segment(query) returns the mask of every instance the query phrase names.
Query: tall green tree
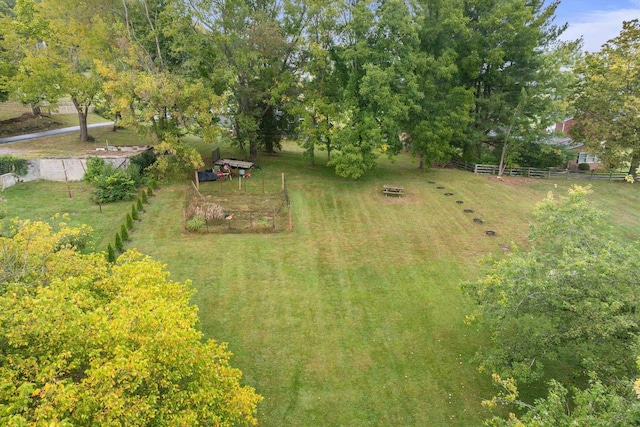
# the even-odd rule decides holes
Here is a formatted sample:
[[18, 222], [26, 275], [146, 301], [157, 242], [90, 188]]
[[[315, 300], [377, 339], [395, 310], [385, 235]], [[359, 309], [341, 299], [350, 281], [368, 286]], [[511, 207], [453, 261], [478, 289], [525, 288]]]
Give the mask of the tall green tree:
[[215, 134], [211, 125], [216, 115], [220, 113], [221, 98], [204, 86], [200, 80], [193, 78], [193, 60], [188, 52], [196, 34], [195, 24], [185, 10], [181, 1], [165, 1], [145, 0], [136, 1], [113, 2], [114, 22], [110, 29], [114, 42], [110, 47], [110, 56], [98, 62], [98, 71], [105, 81], [103, 87], [112, 115], [120, 119], [123, 125], [135, 128], [161, 142], [167, 136], [181, 136], [187, 133], [202, 135], [210, 143]]
[[640, 24], [637, 19], [623, 23], [623, 28], [619, 35], [606, 43], [599, 52], [587, 53], [584, 59], [575, 70], [579, 80], [575, 88], [574, 106], [576, 111], [574, 117], [576, 122], [570, 131], [573, 138], [584, 142], [591, 151], [600, 155], [609, 166], [617, 167], [625, 164], [629, 165], [629, 174], [635, 177], [640, 163], [640, 97], [638, 93], [640, 89], [640, 71], [637, 66], [640, 61]]
[[311, 3], [295, 0], [278, 1], [268, 0], [263, 1], [231, 0], [220, 1], [199, 0], [189, 2], [189, 7], [199, 25], [203, 38], [198, 47], [201, 73], [209, 79], [210, 85], [221, 93], [227, 91], [229, 100], [227, 113], [232, 122], [235, 138], [242, 149], [248, 149], [250, 158], [256, 160], [259, 148], [271, 153], [279, 145], [279, 141], [291, 123], [288, 113], [293, 99], [297, 96], [300, 77], [296, 75], [304, 31], [309, 27], [310, 15], [318, 9]]
[[419, 38], [413, 3], [396, 0], [377, 2], [360, 0], [346, 3], [342, 12], [342, 37], [340, 45], [336, 50], [338, 71], [344, 88], [343, 103], [346, 119], [336, 136], [338, 149], [330, 163], [335, 168], [338, 175], [356, 179], [375, 166], [377, 157], [382, 153], [393, 155], [401, 149], [400, 134], [405, 131], [411, 115], [420, 109], [418, 101], [421, 97], [416, 75], [417, 70]]
[[0, 241], [0, 338], [3, 356], [0, 362], [0, 424], [5, 425], [155, 425], [223, 426], [256, 425], [256, 404], [262, 399], [252, 388], [240, 384], [241, 372], [229, 364], [230, 353], [225, 344], [205, 339], [197, 329], [197, 308], [189, 303], [193, 292], [189, 284], [170, 281], [163, 265], [135, 252], [127, 252], [111, 265], [102, 253], [81, 254], [72, 244], [77, 241], [77, 230], [65, 226], [55, 230], [45, 223], [22, 221], [3, 231]]
[[327, 150], [327, 161], [331, 161], [331, 154], [336, 145], [335, 136], [340, 125], [346, 121], [346, 115], [342, 113], [343, 89], [336, 70], [335, 50], [339, 35], [339, 27], [336, 23], [339, 16], [339, 10], [337, 2], [323, 2], [318, 12], [311, 15], [311, 23], [306, 33], [300, 61], [300, 93], [292, 105], [291, 111], [294, 116], [299, 118], [298, 131], [302, 135], [298, 142], [305, 150], [305, 156], [309, 158], [311, 165], [314, 165], [316, 150]]
[[1, 17], [0, 34], [0, 53], [2, 72], [0, 76], [0, 89], [5, 97], [30, 106], [34, 115], [40, 115], [40, 108], [44, 101], [55, 105], [60, 95], [59, 85], [62, 75], [57, 68], [51, 66], [50, 52], [46, 48], [46, 41], [49, 31], [49, 21], [41, 14], [37, 4], [32, 0], [18, 0], [14, 9], [14, 14]]
[[37, 114], [41, 102], [46, 101], [55, 106], [61, 96], [69, 96], [77, 109], [80, 128], [80, 141], [85, 142], [88, 136], [87, 127], [87, 119], [88, 109], [95, 100], [100, 91], [100, 82], [93, 66], [93, 59], [103, 51], [107, 38], [104, 21], [87, 3], [68, 0], [57, 2], [45, 0], [37, 3], [32, 0], [18, 0], [15, 9], [15, 18], [11, 21], [12, 41], [15, 45], [13, 58], [17, 61], [17, 71], [0, 82], [13, 98], [21, 102], [30, 104]]
[[468, 21], [468, 31], [458, 50], [458, 62], [463, 84], [474, 91], [475, 96], [471, 123], [466, 129], [464, 137], [456, 139], [456, 145], [461, 147], [466, 158], [478, 158], [483, 149], [501, 149], [518, 137], [525, 136], [525, 131], [514, 135], [514, 130], [527, 129], [526, 134], [541, 134], [548, 125], [554, 122], [555, 117], [548, 115], [554, 108], [542, 110], [538, 104], [560, 99], [562, 94], [556, 78], [563, 66], [547, 59], [558, 48], [557, 41], [566, 26], [555, 26], [553, 21], [558, 1], [548, 3], [542, 0], [527, 1], [523, 0], [491, 0], [465, 2], [465, 17]]
[[417, 54], [416, 71], [419, 88], [422, 98], [418, 101], [421, 108], [413, 113], [406, 129], [409, 137], [409, 144], [414, 154], [420, 158], [419, 168], [423, 168], [433, 162], [439, 163], [448, 161], [452, 156], [462, 154], [451, 142], [460, 137], [471, 119], [470, 112], [473, 106], [473, 90], [461, 84], [458, 60], [460, 45], [469, 31], [464, 13], [464, 2], [458, 1], [423, 0], [418, 3], [420, 7], [417, 11], [418, 16], [420, 45]]

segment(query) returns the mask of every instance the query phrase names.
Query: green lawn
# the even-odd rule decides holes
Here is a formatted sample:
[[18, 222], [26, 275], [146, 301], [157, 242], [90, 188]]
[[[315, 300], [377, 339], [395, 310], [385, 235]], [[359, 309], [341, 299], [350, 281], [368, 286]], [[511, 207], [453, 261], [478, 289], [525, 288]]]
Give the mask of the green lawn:
[[[479, 402], [493, 394], [488, 375], [478, 373], [472, 357], [485, 335], [462, 322], [472, 308], [459, 289], [460, 282], [478, 277], [478, 261], [487, 255], [504, 256], [500, 245], [524, 244], [534, 205], [551, 190], [563, 194], [571, 181], [500, 181], [456, 170], [436, 169], [426, 172], [416, 170], [414, 159], [402, 156], [394, 163], [382, 161], [381, 167], [356, 182], [335, 177], [325, 166], [308, 167], [298, 150], [289, 145], [281, 155], [261, 158], [260, 167], [246, 183], [249, 193], [277, 190], [284, 172], [292, 208], [294, 231], [274, 234], [225, 234], [195, 235], [182, 233], [182, 207], [190, 186], [186, 184], [163, 187], [149, 204], [128, 245], [167, 264], [173, 280], [192, 280], [197, 292], [193, 301], [199, 308], [202, 329], [208, 337], [227, 342], [235, 355], [231, 362], [243, 371], [246, 381], [265, 397], [258, 414], [262, 426], [460, 426], [479, 425], [486, 415]], [[4, 191], [11, 215], [43, 219], [60, 210], [72, 211], [72, 202], [65, 198], [66, 183], [28, 183]], [[611, 213], [620, 237], [639, 238], [640, 189], [635, 185], [595, 183], [594, 204]], [[78, 183], [73, 219], [96, 227], [103, 248], [118, 228], [129, 205], [104, 207], [101, 215], [93, 204], [79, 202], [80, 195], [88, 197], [88, 187]], [[235, 182], [201, 183], [201, 192], [216, 197], [220, 190], [242, 199]], [[406, 196], [402, 198], [383, 197], [382, 184], [404, 185]], [[485, 236], [487, 230], [496, 231], [497, 237]]]

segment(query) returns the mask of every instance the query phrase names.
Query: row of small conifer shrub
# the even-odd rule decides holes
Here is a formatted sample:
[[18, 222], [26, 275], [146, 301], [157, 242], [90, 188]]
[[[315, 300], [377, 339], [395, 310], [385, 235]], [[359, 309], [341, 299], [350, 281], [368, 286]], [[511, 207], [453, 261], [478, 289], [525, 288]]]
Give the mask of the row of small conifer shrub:
[[134, 226], [134, 222], [140, 221], [140, 213], [144, 213], [144, 205], [149, 203], [149, 197], [154, 196], [154, 190], [156, 190], [160, 187], [154, 179], [149, 185], [146, 190], [142, 190], [139, 194], [135, 203], [131, 205], [131, 210], [126, 215], [124, 222], [121, 224], [120, 229], [115, 235], [115, 241], [113, 245], [110, 242], [107, 247], [107, 260], [112, 263], [116, 262], [117, 255], [124, 252], [124, 244], [130, 240], [129, 234], [133, 231]]

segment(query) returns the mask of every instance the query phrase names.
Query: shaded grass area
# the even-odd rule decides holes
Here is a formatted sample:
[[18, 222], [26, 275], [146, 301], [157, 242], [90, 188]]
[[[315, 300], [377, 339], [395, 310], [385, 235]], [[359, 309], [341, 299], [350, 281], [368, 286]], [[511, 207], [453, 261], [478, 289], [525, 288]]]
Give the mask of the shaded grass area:
[[[34, 116], [29, 113], [24, 113], [24, 110], [14, 111], [0, 111], [0, 136], [4, 137], [29, 133], [75, 126], [79, 126], [79, 119], [77, 114], [56, 114], [50, 115]], [[96, 114], [90, 113], [87, 117], [87, 123], [91, 124], [107, 122], [110, 121]]]
[[113, 132], [110, 127], [101, 127], [88, 130], [89, 134], [95, 138], [95, 141], [83, 143], [79, 142], [79, 132], [57, 135], [0, 145], [0, 155], [8, 151], [15, 156], [28, 159], [48, 157], [73, 157], [83, 155], [96, 155], [96, 149], [108, 146], [123, 146], [152, 145], [151, 139], [142, 139], [135, 131], [127, 129], [123, 129]]
[[[293, 210], [294, 231], [276, 234], [206, 235], [182, 234], [182, 208], [190, 184], [164, 186], [150, 202], [128, 245], [167, 264], [173, 280], [192, 280], [197, 292], [194, 298], [205, 335], [226, 342], [235, 355], [231, 362], [243, 371], [246, 381], [265, 397], [258, 415], [263, 426], [310, 425], [349, 425], [456, 426], [479, 425], [484, 415], [479, 401], [493, 394], [488, 376], [477, 373], [473, 355], [487, 337], [462, 322], [472, 308], [459, 289], [460, 282], [478, 277], [478, 260], [487, 255], [502, 256], [500, 245], [525, 245], [534, 205], [550, 191], [565, 193], [565, 184], [552, 181], [498, 181], [460, 171], [439, 168], [426, 172], [416, 170], [414, 159], [403, 155], [394, 163], [383, 160], [380, 167], [357, 182], [341, 179], [321, 164], [311, 169], [296, 147], [290, 146], [277, 156], [263, 156], [246, 189], [249, 195], [262, 192], [279, 192], [283, 171]], [[14, 214], [45, 219], [69, 204], [46, 195], [67, 189], [62, 183], [21, 184], [4, 193]], [[611, 214], [621, 234], [640, 229], [636, 213], [640, 204], [637, 187], [595, 182], [594, 203]], [[110, 240], [130, 204], [99, 214], [95, 205], [78, 206], [72, 219], [102, 228]], [[217, 192], [239, 203], [243, 200], [236, 181], [201, 183], [201, 191], [215, 199]], [[383, 197], [383, 184], [404, 186], [405, 198]], [[484, 235], [486, 229], [496, 231], [494, 238]]]

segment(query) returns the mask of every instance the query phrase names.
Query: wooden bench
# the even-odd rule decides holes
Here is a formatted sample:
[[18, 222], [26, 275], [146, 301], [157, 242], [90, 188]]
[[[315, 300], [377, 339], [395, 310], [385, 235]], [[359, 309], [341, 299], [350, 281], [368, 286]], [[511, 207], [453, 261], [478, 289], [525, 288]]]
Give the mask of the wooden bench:
[[383, 188], [383, 193], [385, 196], [392, 195], [402, 196], [404, 193], [404, 188], [402, 187], [388, 185], [384, 185]]

